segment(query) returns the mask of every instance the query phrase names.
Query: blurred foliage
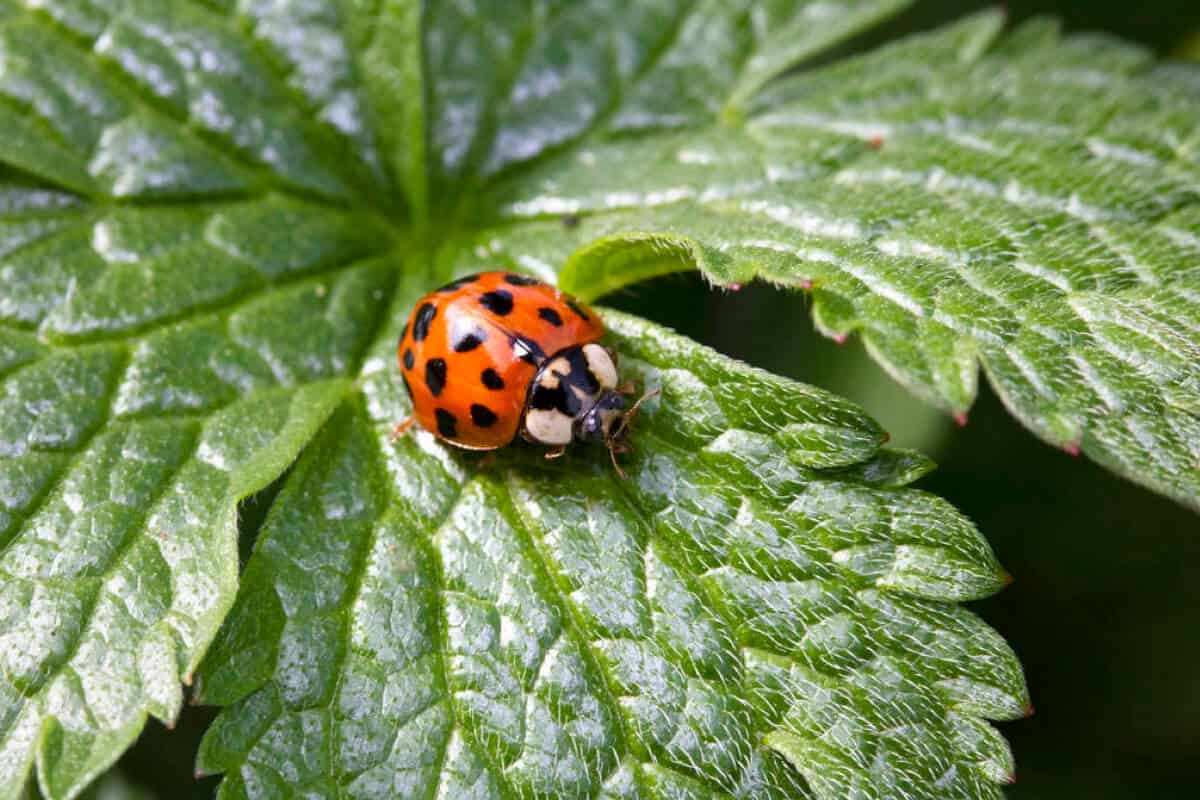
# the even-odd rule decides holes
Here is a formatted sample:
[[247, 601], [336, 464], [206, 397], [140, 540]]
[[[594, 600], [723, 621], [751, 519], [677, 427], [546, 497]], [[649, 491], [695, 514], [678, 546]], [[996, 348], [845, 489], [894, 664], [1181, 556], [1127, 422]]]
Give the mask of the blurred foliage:
[[[1020, 428], [985, 387], [965, 428], [910, 397], [868, 359], [855, 339], [842, 346], [816, 335], [806, 323], [787, 329], [785, 344], [771, 319], [807, 319], [806, 299], [751, 285], [736, 293], [710, 291], [698, 276], [669, 276], [605, 299], [608, 305], [641, 314], [753, 364], [818, 385], [858, 401], [895, 435], [894, 445], [923, 449], [941, 465], [919, 485], [948, 498], [978, 524], [1016, 580], [1014, 588], [974, 607], [1021, 653], [1038, 711], [1032, 719], [1004, 728], [1020, 758], [1018, 784], [1007, 792], [1011, 798], [1129, 798], [1182, 797], [1194, 792], [1196, 755], [1200, 752], [1200, 639], [1193, 634], [1200, 605], [1200, 584], [1190, 574], [1200, 558], [1197, 518], [1167, 500], [1126, 483], [1092, 463], [1049, 449]], [[1186, 36], [1200, 29], [1200, 4], [1192, 0], [1148, 0], [1134, 5], [1118, 0], [1018, 0], [1004, 4], [1015, 20], [1040, 12], [1061, 16], [1069, 30], [1107, 30], [1166, 53], [1186, 54]], [[190, 795], [179, 790], [192, 776], [194, 754], [211, 712], [188, 706], [172, 732], [154, 722], [119, 763], [124, 775], [159, 797], [209, 797], [217, 781], [192, 782]], [[994, 4], [972, 0], [925, 0], [905, 15], [851, 46], [863, 47]], [[251, 542], [262, 513], [243, 513], [244, 546]]]
[[1194, 60], [1200, 60], [1200, 32], [1192, 34], [1179, 42], [1172, 50], [1172, 55], [1177, 57]]

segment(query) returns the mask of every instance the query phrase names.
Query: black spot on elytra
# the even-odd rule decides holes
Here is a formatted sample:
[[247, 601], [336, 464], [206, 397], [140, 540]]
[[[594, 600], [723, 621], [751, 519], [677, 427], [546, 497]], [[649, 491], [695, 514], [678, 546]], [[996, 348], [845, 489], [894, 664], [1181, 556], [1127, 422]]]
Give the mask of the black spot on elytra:
[[412, 337], [414, 341], [419, 342], [423, 341], [428, 335], [429, 328], [437, 313], [437, 308], [431, 303], [425, 302], [418, 310], [413, 323], [412, 332]]
[[527, 276], [515, 273], [509, 273], [504, 276], [505, 282], [517, 286], [534, 286], [543, 283], [537, 279]]
[[481, 345], [486, 338], [486, 334], [481, 329], [474, 329], [468, 331], [460, 336], [454, 341], [452, 346], [455, 352], [463, 353], [472, 351]]
[[505, 385], [503, 380], [497, 372], [490, 367], [483, 370], [481, 374], [482, 383], [489, 389], [494, 391], [498, 391], [503, 389]]
[[537, 313], [540, 318], [555, 327], [561, 327], [563, 323], [561, 316], [555, 309], [548, 307], [540, 307]]
[[566, 299], [565, 301], [567, 306], [584, 321], [591, 321], [590, 317], [577, 302], [571, 299]]
[[457, 419], [451, 412], [438, 407], [435, 411], [436, 421], [439, 435], [445, 438], [452, 438], [456, 437], [457, 431]]
[[477, 281], [480, 277], [478, 273], [474, 273], [454, 280], [435, 290], [439, 293], [447, 293], [452, 292], [467, 284]]
[[514, 355], [518, 358], [534, 366], [539, 366], [546, 361], [546, 355], [540, 346], [532, 340], [520, 335], [514, 335], [512, 338], [512, 346]]
[[403, 365], [406, 370], [410, 370], [413, 368], [415, 359], [412, 349], [405, 349], [403, 356]]
[[485, 406], [480, 404], [472, 404], [470, 408], [470, 413], [472, 420], [476, 426], [483, 428], [489, 427], [497, 421], [498, 417], [492, 410]]
[[425, 367], [425, 382], [429, 390], [434, 397], [438, 397], [443, 390], [445, 385], [447, 372], [447, 366], [445, 360], [440, 358], [434, 358], [427, 361]]
[[512, 312], [513, 306], [513, 297], [510, 291], [498, 289], [482, 294], [479, 299], [479, 303], [488, 310], [500, 316], [505, 316]]

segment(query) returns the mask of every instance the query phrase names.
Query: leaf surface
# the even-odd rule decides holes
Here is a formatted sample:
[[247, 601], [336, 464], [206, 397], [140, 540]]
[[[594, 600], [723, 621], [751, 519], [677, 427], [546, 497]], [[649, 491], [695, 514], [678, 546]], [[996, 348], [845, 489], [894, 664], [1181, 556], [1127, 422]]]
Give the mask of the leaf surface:
[[[1008, 719], [1025, 714], [1027, 696], [1016, 659], [996, 634], [952, 601], [992, 594], [1007, 578], [974, 528], [941, 499], [909, 488], [881, 487], [864, 478], [872, 462], [889, 460], [880, 430], [857, 409], [833, 396], [741, 366], [648, 323], [610, 312], [607, 317], [627, 370], [640, 384], [664, 391], [637, 422], [638, 456], [625, 483], [614, 479], [606, 462], [581, 454], [546, 463], [532, 447], [502, 454], [490, 465], [447, 459], [426, 433], [390, 442], [397, 379], [369, 358], [361, 398], [342, 407], [290, 475], [243, 577], [239, 601], [206, 661], [200, 698], [228, 707], [205, 739], [200, 770], [226, 773], [222, 798], [275, 796], [290, 790], [358, 797], [718, 797], [993, 796], [1012, 770], [1006, 744], [979, 718]], [[377, 360], [390, 363], [392, 336], [385, 336]], [[812, 467], [864, 467], [858, 475]]]
[[[0, 550], [0, 797], [17, 796], [33, 773], [48, 798], [75, 797], [132, 743], [149, 715], [172, 721], [202, 660], [200, 699], [228, 706], [204, 743], [200, 766], [225, 773], [224, 795], [482, 796], [787, 798], [934, 792], [991, 798], [1013, 770], [1007, 746], [987, 721], [1025, 713], [1022, 673], [1005, 643], [956, 602], [995, 592], [1007, 579], [977, 531], [943, 501], [905, 486], [931, 466], [920, 454], [884, 449], [882, 430], [848, 401], [734, 363], [641, 320], [605, 314], [632, 377], [664, 391], [640, 421], [630, 481], [616, 481], [602, 454], [583, 449], [552, 465], [530, 449], [510, 448], [488, 468], [419, 434], [393, 444], [386, 434], [408, 411], [391, 352], [405, 312], [430, 287], [481, 262], [561, 279], [587, 296], [687, 264], [726, 282], [759, 270], [798, 284], [795, 253], [760, 263], [746, 255], [744, 198], [799, 201], [871, 149], [837, 131], [769, 125], [771, 112], [834, 97], [839, 78], [777, 77], [905, 5], [899, 0], [480, 4], [469, 16], [458, 3], [257, 1], [0, 2]], [[947, 64], [971, 64], [991, 41], [986, 24], [932, 38], [896, 80], [919, 89]], [[292, 467], [238, 588], [237, 505]], [[971, 348], [950, 335], [941, 341], [968, 380]], [[843, 306], [821, 298], [822, 321]], [[847, 324], [870, 316], [847, 303]]]
[[1200, 72], [1191, 65], [1158, 65], [1141, 49], [1099, 36], [1060, 37], [1054, 25], [1035, 20], [1009, 36], [1000, 36], [1001, 17], [985, 13], [949, 28], [779, 81], [747, 104], [739, 121], [710, 116], [681, 130], [664, 128], [633, 139], [599, 128], [584, 143], [496, 185], [497, 229], [481, 233], [484, 257], [556, 272], [564, 287], [591, 298], [652, 275], [693, 267], [726, 287], [756, 278], [813, 292], [815, 323], [830, 337], [860, 333], [869, 352], [889, 373], [924, 399], [964, 419], [976, 395], [979, 366], [1011, 411], [1040, 438], [1071, 453], [1083, 452], [1121, 475], [1200, 509], [1200, 149]]
[[[42, 12], [14, 10], [0, 24], [0, 123], [6, 135], [0, 151], [0, 377], [0, 797], [16, 796], [36, 758], [41, 789], [48, 797], [73, 797], [132, 743], [149, 714], [170, 722], [182, 703], [182, 690], [232, 603], [237, 583], [236, 512], [238, 501], [276, 479], [351, 389], [351, 376], [390, 297], [398, 262], [390, 227], [351, 210], [352, 197], [372, 184], [371, 150], [352, 144], [352, 133], [318, 121], [324, 98], [297, 90], [274, 62], [228, 20], [195, 5], [146, 3], [112, 15], [78, 4], [44, 4]], [[363, 154], [361, 160], [329, 157], [342, 152]]]

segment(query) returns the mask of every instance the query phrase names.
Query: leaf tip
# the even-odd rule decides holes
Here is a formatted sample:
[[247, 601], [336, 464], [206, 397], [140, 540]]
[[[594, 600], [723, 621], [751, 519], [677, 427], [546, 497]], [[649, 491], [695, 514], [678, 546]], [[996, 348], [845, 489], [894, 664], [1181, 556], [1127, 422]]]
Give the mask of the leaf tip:
[[873, 134], [867, 140], [867, 142], [871, 148], [877, 150], [881, 149], [885, 141], [884, 137], [879, 134]]
[[1003, 587], [1007, 587], [1011, 585], [1015, 582], [1015, 577], [1011, 573], [1006, 570], [1001, 570], [1000, 575], [1000, 579]]
[[1028, 718], [1032, 717], [1035, 712], [1035, 709], [1031, 701], [1027, 701], [1024, 707], [1023, 712], [1024, 718], [1028, 719]]
[[968, 422], [968, 413], [964, 410], [960, 410], [953, 413], [953, 417], [954, 421], [958, 427], [965, 427]]
[[1078, 442], [1069, 442], [1061, 446], [1062, 450], [1070, 456], [1074, 457], [1078, 457], [1081, 452], [1080, 446]]
[[841, 333], [843, 334], [835, 334], [831, 337], [835, 344], [839, 345], [843, 345], [847, 342], [849, 337], [848, 334]]
[[1016, 783], [1017, 779], [1015, 771], [1007, 773], [1004, 779], [1004, 783], [1008, 785], [1012, 785]]

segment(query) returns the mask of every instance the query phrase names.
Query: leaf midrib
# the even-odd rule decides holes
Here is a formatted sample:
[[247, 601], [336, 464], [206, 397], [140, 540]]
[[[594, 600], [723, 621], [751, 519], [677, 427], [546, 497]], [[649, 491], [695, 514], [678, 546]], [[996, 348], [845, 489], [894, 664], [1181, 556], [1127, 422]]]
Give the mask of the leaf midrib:
[[[43, 696], [57, 678], [66, 671], [76, 671], [72, 663], [92, 629], [106, 584], [123, 564], [126, 557], [135, 545], [147, 533], [145, 523], [155, 511], [158, 501], [164, 497], [185, 465], [194, 459], [202, 440], [201, 431], [197, 426], [188, 426], [194, 428], [187, 454], [181, 459], [179, 467], [166, 475], [145, 500], [105, 565], [98, 573], [62, 577], [48, 581], [40, 577], [17, 577], [0, 570], [0, 577], [38, 584], [58, 582], [64, 585], [76, 585], [81, 582], [94, 582], [96, 587], [71, 646], [32, 692], [22, 691], [26, 701], [36, 701]], [[90, 452], [90, 445], [103, 432], [107, 432], [117, 385], [116, 381], [107, 399], [105, 416], [71, 455], [55, 480], [32, 508], [22, 515], [22, 524], [16, 527], [12, 536], [0, 549], [0, 561], [25, 530], [25, 523], [51, 502], [61, 496], [65, 485], [78, 465]], [[100, 728], [93, 718], [90, 703], [83, 706], [95, 730]], [[52, 717], [43, 713], [39, 730], [44, 732]], [[143, 702], [137, 712], [147, 714], [147, 703]], [[168, 620], [165, 614], [155, 624], [162, 624]], [[139, 686], [139, 695], [145, 697], [143, 687]], [[124, 371], [124, 364], [118, 371]]]
[[[448, 637], [446, 631], [445, 594], [447, 593], [443, 560], [435, 541], [438, 534], [448, 523], [457, 507], [464, 501], [467, 491], [475, 480], [472, 476], [459, 481], [457, 493], [451, 502], [447, 504], [441, 517], [429, 526], [427, 535], [421, 538], [420, 543], [434, 567], [436, 586], [433, 596], [434, 635], [439, 675], [446, 693], [445, 699], [454, 729], [446, 738], [441, 748], [437, 775], [439, 793], [454, 730], [458, 732], [481, 759], [491, 766], [487, 751], [464, 723], [446, 665], [446, 658], [449, 651]], [[498, 768], [489, 770], [496, 781], [498, 790], [506, 798], [518, 797], [509, 782], [502, 764]]]
[[[313, 269], [286, 273], [280, 278], [262, 278], [259, 283], [229, 296], [189, 307], [176, 314], [157, 318], [119, 330], [95, 332], [80, 336], [68, 334], [46, 337], [42, 330], [50, 312], [36, 325], [26, 327], [4, 321], [0, 325], [19, 332], [37, 333], [39, 342], [52, 350], [71, 350], [103, 344], [115, 344], [130, 350], [167, 328], [184, 325], [207, 319], [216, 319], [226, 323], [233, 314], [268, 295], [308, 283], [315, 283], [323, 281], [370, 262], [393, 257], [398, 261], [403, 260], [403, 245], [395, 244], [388, 248], [352, 257]], [[239, 259], [239, 263], [258, 271], [252, 263]], [[355, 372], [352, 368], [347, 370], [347, 375]], [[99, 279], [106, 273], [100, 273], [95, 279]], [[165, 250], [159, 257], [171, 250]], [[108, 268], [113, 264], [106, 262]]]
[[[40, 512], [51, 500], [60, 495], [63, 486], [79, 463], [88, 455], [91, 446], [99, 436], [106, 432], [114, 417], [113, 410], [120, 384], [120, 378], [128, 368], [131, 358], [129, 351], [121, 348], [117, 354], [117, 361], [112, 371], [114, 377], [102, 402], [104, 412], [98, 421], [65, 453], [67, 457], [58, 474], [42, 491], [39, 497], [19, 515], [20, 524], [14, 526], [7, 540], [0, 544], [0, 561], [24, 532], [26, 524]], [[44, 359], [37, 359], [22, 365], [5, 376], [5, 380], [26, 368], [39, 364]], [[56, 455], [64, 454], [64, 450], [33, 450]]]
[[[59, 578], [65, 584], [94, 581], [97, 585], [74, 641], [57, 666], [53, 668], [32, 694], [24, 695], [29, 699], [41, 696], [57, 677], [66, 670], [74, 670], [72, 662], [91, 630], [105, 585], [122, 565], [127, 555], [134, 546], [147, 532], [144, 524], [155, 511], [155, 507], [174, 483], [179, 470], [166, 476], [146, 500], [122, 538], [102, 570], [97, 573]], [[180, 466], [194, 459], [201, 440], [200, 431], [195, 431], [187, 453]], [[62, 487], [69, 476], [65, 470], [62, 478], [47, 495], [45, 502], [52, 496], [60, 496]], [[40, 584], [47, 582], [40, 578], [18, 578], [0, 570], [0, 575], [15, 580]], [[16, 538], [14, 537], [0, 552], [0, 558]], [[168, 615], [164, 615], [155, 624], [160, 624], [168, 621]], [[91, 716], [91, 704], [85, 704], [84, 707]], [[87, 450], [80, 450], [80, 456], [85, 455]]]
[[555, 603], [562, 609], [571, 630], [581, 645], [580, 650], [588, 665], [600, 679], [606, 702], [617, 725], [618, 745], [622, 758], [617, 760], [616, 768], [632, 751], [629, 743], [632, 736], [618, 702], [619, 696], [614, 687], [611, 675], [594, 652], [592, 642], [585, 634], [587, 630], [578, 607], [570, 598], [565, 576], [544, 555], [536, 539], [520, 513], [511, 492], [511, 483], [514, 473], [507, 470], [503, 477], [494, 483], [504, 505], [503, 513], [508, 523], [521, 539], [521, 549], [538, 567], [546, 579], [544, 584], [553, 587]]
[[[678, 37], [696, 9], [701, 7], [703, 3], [696, 3], [677, 16], [659, 46], [649, 53], [644, 62], [614, 91], [607, 107], [603, 109], [576, 135], [564, 141], [546, 148], [533, 158], [508, 165], [497, 172], [486, 176], [475, 173], [471, 180], [475, 187], [485, 190], [573, 151], [582, 142], [601, 131], [621, 108], [628, 94], [651, 72], [678, 41]], [[492, 208], [480, 207], [474, 192], [467, 191], [459, 194], [455, 207], [454, 217], [464, 220], [475, 220], [476, 224], [467, 228], [485, 229], [499, 206]], [[489, 115], [489, 128], [486, 137], [487, 145], [481, 149], [484, 156], [490, 153], [497, 132], [493, 113]], [[521, 55], [522, 62], [513, 70], [509, 80], [514, 81], [521, 71], [528, 53], [527, 48]], [[479, 166], [479, 162], [472, 160], [473, 165]]]

